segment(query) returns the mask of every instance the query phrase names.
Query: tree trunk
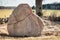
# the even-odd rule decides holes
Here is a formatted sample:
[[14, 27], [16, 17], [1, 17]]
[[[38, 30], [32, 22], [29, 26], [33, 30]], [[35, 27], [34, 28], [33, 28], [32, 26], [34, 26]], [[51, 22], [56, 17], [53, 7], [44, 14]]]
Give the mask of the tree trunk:
[[36, 0], [36, 14], [39, 16], [41, 16], [42, 12], [42, 0]]

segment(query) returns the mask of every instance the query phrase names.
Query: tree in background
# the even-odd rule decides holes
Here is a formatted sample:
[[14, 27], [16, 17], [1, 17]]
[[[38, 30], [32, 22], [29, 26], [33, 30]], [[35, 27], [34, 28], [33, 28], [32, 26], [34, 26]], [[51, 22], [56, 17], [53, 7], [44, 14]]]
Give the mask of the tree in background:
[[32, 6], [32, 9], [36, 9], [36, 7], [34, 6]]

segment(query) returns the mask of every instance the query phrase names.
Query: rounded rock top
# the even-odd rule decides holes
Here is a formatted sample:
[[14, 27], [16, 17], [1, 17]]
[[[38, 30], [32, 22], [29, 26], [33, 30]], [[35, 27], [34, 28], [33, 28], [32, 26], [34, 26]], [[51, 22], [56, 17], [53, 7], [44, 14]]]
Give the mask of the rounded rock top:
[[7, 27], [9, 35], [12, 36], [40, 36], [41, 35], [41, 31], [42, 31], [44, 26], [42, 20], [41, 21], [40, 17], [37, 16], [32, 13], [32, 10], [28, 4], [20, 4], [17, 8], [16, 6], [16, 10], [15, 8], [14, 10], [10, 16], [8, 22], [8, 27]]

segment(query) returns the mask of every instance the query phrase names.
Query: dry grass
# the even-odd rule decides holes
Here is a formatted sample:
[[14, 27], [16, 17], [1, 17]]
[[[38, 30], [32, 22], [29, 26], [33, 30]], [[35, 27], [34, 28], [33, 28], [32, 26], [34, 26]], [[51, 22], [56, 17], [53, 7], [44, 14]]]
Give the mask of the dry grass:
[[[13, 9], [0, 9], [0, 18], [10, 17], [8, 16], [12, 13]], [[55, 16], [60, 16], [60, 10], [43, 10], [42, 13], [43, 11], [43, 16], [48, 16], [54, 13], [57, 15]], [[35, 13], [37, 12], [34, 10], [33, 10], [35, 15]]]
[[[60, 36], [46, 36], [34, 37], [11, 37], [4, 35], [0, 35], [0, 40], [60, 40]], [[0, 11], [0, 18], [2, 18], [9, 17], [9, 16], [12, 12], [14, 10], [8, 9], [3, 9], [1, 10]], [[43, 10], [43, 16], [48, 16], [52, 13], [56, 13], [58, 17], [59, 15], [60, 17], [60, 10]], [[4, 24], [3, 27], [1, 24], [0, 27], [0, 34], [3, 33], [4, 34], [5, 33], [6, 35], [7, 31], [7, 28], [6, 30], [7, 25]], [[35, 13], [35, 12], [34, 11], [34, 13]]]
[[2, 18], [9, 17], [9, 16], [12, 12], [14, 10], [10, 9], [0, 9], [0, 18]]
[[6, 37], [0, 37], [0, 40], [60, 40], [60, 36], [50, 36], [38, 37], [8, 37], [4, 36]]
[[60, 16], [60, 10], [43, 10], [43, 16], [50, 16], [50, 15], [55, 13], [57, 17]]

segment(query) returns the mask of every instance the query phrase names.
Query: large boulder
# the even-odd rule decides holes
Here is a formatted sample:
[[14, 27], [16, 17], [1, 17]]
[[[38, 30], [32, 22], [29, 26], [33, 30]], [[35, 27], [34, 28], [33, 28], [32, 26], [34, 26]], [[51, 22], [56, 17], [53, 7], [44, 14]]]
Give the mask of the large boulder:
[[7, 27], [9, 35], [12, 36], [40, 36], [41, 35], [41, 31], [42, 31], [44, 24], [43, 26], [42, 19], [36, 15], [33, 14], [31, 9], [28, 4], [20, 4], [12, 13], [9, 18], [8, 23], [8, 27]]

